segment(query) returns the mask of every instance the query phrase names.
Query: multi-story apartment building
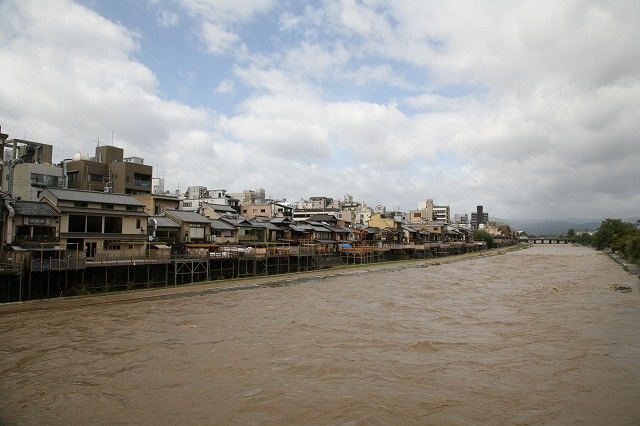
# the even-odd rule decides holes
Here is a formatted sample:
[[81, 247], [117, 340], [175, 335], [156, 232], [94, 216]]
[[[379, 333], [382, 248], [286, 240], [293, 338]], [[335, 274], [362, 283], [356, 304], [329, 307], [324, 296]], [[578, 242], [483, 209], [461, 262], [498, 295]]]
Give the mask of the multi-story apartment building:
[[303, 221], [309, 219], [309, 218], [319, 214], [331, 214], [337, 217], [341, 216], [340, 202], [324, 196], [317, 196], [313, 197], [310, 197], [308, 201], [302, 200], [296, 203], [292, 215], [294, 221]]
[[95, 148], [95, 157], [91, 158], [85, 153], [77, 153], [72, 160], [68, 160], [64, 162], [67, 178], [68, 188], [85, 190], [111, 192], [121, 194], [139, 194], [152, 192], [152, 166], [146, 165], [141, 157], [132, 157], [124, 158], [124, 149], [113, 146], [102, 145]]
[[254, 190], [245, 190], [241, 192], [237, 193], [228, 193], [228, 195], [239, 200], [241, 205], [250, 204], [268, 204], [268, 201], [266, 197], [266, 192], [263, 188], [259, 188]]
[[152, 178], [152, 193], [155, 194], [165, 194], [165, 179], [163, 178]]
[[420, 223], [435, 222], [450, 223], [450, 206], [447, 205], [443, 206], [435, 206], [432, 199], [428, 199], [425, 201], [419, 201], [417, 210], [411, 210], [409, 213], [409, 224]]
[[461, 226], [464, 227], [469, 225], [469, 218], [468, 214], [464, 213], [457, 213], [454, 215], [454, 219], [453, 224], [457, 226]]
[[478, 205], [476, 212], [471, 212], [471, 227], [474, 229], [478, 229], [489, 221], [489, 214], [483, 211], [483, 205]]
[[350, 194], [346, 194], [344, 197], [344, 201], [340, 204], [341, 211], [338, 217], [344, 221], [350, 223], [355, 226], [366, 226], [371, 218], [373, 210], [363, 202], [356, 202]]
[[200, 211], [204, 205], [209, 204], [229, 206], [237, 212], [240, 210], [240, 201], [228, 194], [225, 189], [221, 189], [209, 190], [205, 187], [200, 186], [198, 187], [188, 187], [192, 190], [188, 190], [186, 194], [187, 198], [183, 200], [181, 209], [191, 211]]
[[203, 186], [189, 186], [185, 192], [185, 196], [187, 200], [193, 200], [202, 199], [207, 197], [207, 191], [208, 193], [207, 187]]
[[15, 200], [38, 201], [41, 192], [48, 187], [59, 188], [64, 187], [65, 183], [63, 168], [52, 164], [52, 146], [38, 142], [15, 139], [5, 141], [2, 145], [3, 160], [0, 164], [0, 187], [1, 191], [10, 193]]

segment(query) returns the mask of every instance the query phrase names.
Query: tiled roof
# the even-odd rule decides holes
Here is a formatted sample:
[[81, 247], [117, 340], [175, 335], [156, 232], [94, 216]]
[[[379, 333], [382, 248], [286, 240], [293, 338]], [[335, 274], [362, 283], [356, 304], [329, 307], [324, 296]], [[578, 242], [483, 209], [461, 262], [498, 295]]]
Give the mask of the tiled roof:
[[266, 229], [277, 231], [281, 231], [283, 229], [276, 225], [269, 222], [264, 222], [253, 220], [255, 221], [250, 221], [253, 225], [265, 228]]
[[175, 218], [182, 222], [195, 223], [204, 223], [208, 224], [211, 222], [206, 218], [195, 212], [191, 211], [171, 209], [168, 209], [163, 212], [171, 218]]
[[243, 217], [239, 216], [240, 217], [232, 217], [234, 218], [226, 217], [221, 217], [220, 220], [222, 220], [236, 227], [257, 227], [249, 221]]
[[231, 207], [227, 205], [222, 205], [211, 203], [205, 203], [207, 208], [208, 207], [212, 209], [217, 212], [226, 212], [233, 213], [237, 214], [237, 211]]
[[275, 217], [277, 218], [272, 218], [270, 222], [278, 224], [279, 223], [291, 223], [291, 220], [285, 217]]
[[139, 206], [144, 206], [144, 204], [130, 195], [126, 194], [119, 194], [94, 191], [90, 191], [67, 189], [50, 188], [42, 192], [43, 197], [49, 192], [56, 200], [88, 202], [122, 205]]
[[149, 217], [149, 223], [151, 223], [151, 219], [155, 219], [157, 224], [157, 227], [175, 227], [180, 228], [180, 225], [176, 223], [170, 219], [164, 216], [151, 216], [153, 217]]
[[210, 219], [211, 224], [211, 228], [213, 229], [222, 230], [235, 230], [236, 228], [232, 225], [224, 221], [215, 219]]
[[55, 217], [59, 216], [57, 212], [48, 204], [43, 202], [27, 201], [16, 201], [13, 207], [16, 215], [25, 216], [51, 217]]

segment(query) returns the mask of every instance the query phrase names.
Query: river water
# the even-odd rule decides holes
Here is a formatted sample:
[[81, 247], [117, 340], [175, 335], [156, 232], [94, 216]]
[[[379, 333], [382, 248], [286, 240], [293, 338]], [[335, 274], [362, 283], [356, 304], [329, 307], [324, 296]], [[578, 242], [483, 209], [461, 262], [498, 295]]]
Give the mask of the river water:
[[311, 275], [299, 285], [141, 301], [1, 314], [0, 319], [0, 425], [136, 424], [237, 424], [241, 425], [488, 424], [640, 424], [640, 309], [639, 282], [603, 253], [569, 245], [536, 245], [529, 249], [438, 265], [418, 262], [389, 269], [364, 268], [344, 270], [327, 276]]

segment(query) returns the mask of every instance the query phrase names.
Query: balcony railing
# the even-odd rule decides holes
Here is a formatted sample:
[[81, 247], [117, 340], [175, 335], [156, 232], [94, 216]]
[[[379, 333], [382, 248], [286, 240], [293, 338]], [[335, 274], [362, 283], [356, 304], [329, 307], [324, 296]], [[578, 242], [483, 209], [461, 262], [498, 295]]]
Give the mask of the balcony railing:
[[40, 272], [51, 271], [74, 270], [85, 269], [85, 258], [72, 258], [50, 259], [31, 259], [31, 267], [32, 271], [36, 271]]
[[59, 237], [55, 236], [36, 236], [20, 235], [16, 235], [14, 241], [17, 242], [25, 242], [48, 243], [54, 243], [60, 241]]
[[169, 263], [171, 259], [171, 255], [169, 253], [149, 251], [146, 255], [140, 255], [136, 256], [128, 255], [114, 255], [101, 253], [86, 259], [86, 266], [130, 265], [164, 263]]

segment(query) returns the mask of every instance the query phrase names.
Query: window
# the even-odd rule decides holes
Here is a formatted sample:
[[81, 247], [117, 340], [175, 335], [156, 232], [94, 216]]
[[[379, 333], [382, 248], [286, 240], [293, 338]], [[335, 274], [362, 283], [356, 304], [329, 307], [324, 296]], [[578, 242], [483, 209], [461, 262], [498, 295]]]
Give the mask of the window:
[[156, 232], [156, 236], [159, 240], [172, 241], [176, 241], [179, 239], [178, 232], [177, 230], [157, 230]]
[[104, 220], [104, 233], [122, 233], [122, 218], [120, 217], [105, 217]]
[[67, 178], [69, 183], [77, 181], [78, 177], [78, 172], [70, 172], [67, 174]]
[[114, 205], [113, 204], [109, 204], [103, 203], [102, 205], [101, 203], [101, 208], [104, 209], [114, 209]]
[[16, 237], [26, 236], [30, 236], [30, 227], [28, 226], [24, 226], [20, 225], [16, 227]]
[[126, 206], [126, 210], [131, 211], [136, 211], [138, 210], [138, 206]]
[[33, 226], [33, 236], [36, 237], [51, 237], [55, 236], [55, 228], [53, 227], [41, 226]]
[[89, 180], [93, 182], [103, 182], [104, 178], [102, 175], [94, 174], [89, 174]]
[[68, 232], [85, 232], [86, 226], [86, 216], [82, 215], [70, 215], [69, 218], [68, 228]]
[[120, 244], [108, 241], [105, 241], [105, 246], [104, 244], [105, 250], [120, 250], [121, 248]]
[[192, 239], [203, 239], [205, 235], [205, 230], [203, 225], [197, 224], [191, 224], [190, 227], [190, 235]]
[[140, 219], [136, 219], [136, 229], [139, 229], [141, 227], [141, 223]]
[[31, 176], [31, 182], [33, 185], [46, 187], [50, 186], [57, 187], [59, 181], [57, 176], [46, 175], [42, 174], [32, 173]]
[[86, 219], [86, 232], [90, 232], [101, 233], [102, 231], [102, 217], [98, 216], [87, 216]]
[[87, 202], [79, 201], [75, 201], [74, 204], [75, 207], [88, 207], [88, 203]]
[[143, 174], [135, 173], [134, 174], [134, 184], [137, 186], [147, 187], [151, 187], [151, 176]]

